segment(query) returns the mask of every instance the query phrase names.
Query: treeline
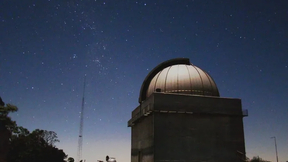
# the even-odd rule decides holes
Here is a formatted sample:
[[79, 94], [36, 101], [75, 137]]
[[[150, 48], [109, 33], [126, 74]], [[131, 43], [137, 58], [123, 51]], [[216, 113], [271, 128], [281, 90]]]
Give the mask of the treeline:
[[[8, 115], [9, 113], [17, 111], [18, 109], [17, 107], [10, 104], [5, 105], [0, 96], [0, 162], [62, 162], [74, 162], [74, 159], [71, 157], [67, 158], [67, 156], [62, 149], [58, 149], [55, 145], [55, 143], [60, 141], [59, 140], [56, 133], [52, 131], [37, 129], [31, 132], [27, 129], [23, 127], [17, 125]], [[263, 159], [257, 156], [250, 159], [248, 158], [243, 161], [250, 162], [270, 162]], [[107, 155], [106, 162], [109, 158]]]
[[[0, 96], [0, 162], [40, 162], [38, 161], [45, 162], [65, 162], [67, 157], [67, 156], [63, 150], [57, 148], [55, 145], [56, 142], [59, 142], [59, 140], [56, 133], [52, 131], [37, 129], [31, 132], [27, 129], [23, 127], [17, 125], [16, 122], [11, 119], [8, 115], [9, 113], [17, 111], [18, 109], [17, 107], [10, 104], [5, 105]], [[73, 158], [68, 158], [70, 162]]]

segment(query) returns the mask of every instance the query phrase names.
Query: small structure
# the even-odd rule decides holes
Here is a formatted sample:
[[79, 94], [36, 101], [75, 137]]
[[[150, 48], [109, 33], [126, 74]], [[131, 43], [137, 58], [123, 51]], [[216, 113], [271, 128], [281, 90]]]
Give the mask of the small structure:
[[140, 105], [133, 110], [131, 119], [128, 122], [128, 126], [132, 128], [131, 147], [131, 162], [222, 162], [241, 162], [245, 160], [245, 147], [243, 125], [243, 116], [241, 104], [241, 100], [233, 98], [221, 98], [217, 87], [214, 81], [206, 72], [190, 63], [189, 59], [184, 59], [180, 58], [167, 61], [162, 63], [153, 69], [146, 77], [141, 87], [139, 101]]
[[[117, 162], [116, 159], [117, 158], [111, 157], [110, 158], [107, 154], [106, 158], [106, 162]], [[99, 160], [96, 161], [99, 162], [103, 162], [105, 161]]]
[[117, 162], [116, 159], [117, 158], [111, 157], [110, 157], [107, 162]]

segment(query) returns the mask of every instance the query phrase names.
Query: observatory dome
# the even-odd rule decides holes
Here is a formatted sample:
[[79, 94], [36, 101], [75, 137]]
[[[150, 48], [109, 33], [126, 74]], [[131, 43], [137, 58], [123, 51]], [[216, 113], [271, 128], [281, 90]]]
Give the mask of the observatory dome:
[[177, 59], [173, 59], [162, 63], [156, 67], [148, 74], [143, 83], [140, 92], [139, 102], [141, 103], [143, 101], [148, 97], [154, 92], [174, 93], [183, 94], [187, 94], [207, 96], [214, 96], [219, 97], [219, 92], [217, 87], [215, 83], [208, 73], [204, 71], [198, 67], [190, 63], [189, 59], [185, 58], [179, 58]]

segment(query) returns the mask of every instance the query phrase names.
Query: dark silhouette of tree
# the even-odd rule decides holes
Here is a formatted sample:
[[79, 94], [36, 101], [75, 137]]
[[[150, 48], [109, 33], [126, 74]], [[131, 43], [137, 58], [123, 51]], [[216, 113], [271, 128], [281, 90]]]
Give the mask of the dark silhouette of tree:
[[39, 138], [43, 139], [48, 145], [53, 146], [55, 146], [53, 145], [57, 142], [61, 142], [58, 139], [57, 134], [55, 132], [51, 131], [37, 129], [35, 130], [31, 133], [35, 132], [33, 133], [41, 135], [40, 136]]
[[0, 96], [0, 136], [1, 134], [0, 143], [0, 161], [3, 162], [40, 162], [38, 161], [45, 162], [65, 162], [67, 155], [61, 150], [55, 147], [55, 143], [59, 141], [56, 133], [52, 131], [37, 129], [30, 133], [27, 129], [20, 126], [17, 126], [16, 122], [12, 120], [8, 115], [10, 112], [14, 112], [18, 110], [17, 107], [10, 104], [5, 104]]
[[267, 161], [263, 159], [258, 156], [254, 156], [249, 162], [269, 162], [271, 161]]
[[15, 106], [10, 104], [6, 104], [6, 107], [5, 105], [4, 101], [3, 103], [1, 96], [0, 99], [0, 124], [1, 122], [3, 127], [3, 125], [9, 130], [13, 129], [14, 125], [15, 127], [16, 122], [11, 120], [11, 119], [8, 115], [9, 113], [17, 111], [19, 109]]
[[0, 98], [0, 160], [1, 162], [5, 162], [8, 151], [9, 145], [9, 140], [11, 137], [11, 132], [16, 124], [16, 122], [11, 120], [11, 118], [7, 115], [11, 112], [14, 112], [18, 110], [18, 108], [17, 107], [10, 104], [6, 104], [6, 106], [1, 97]]
[[57, 139], [57, 135], [55, 132], [37, 129], [30, 133], [27, 129], [20, 127], [17, 129], [19, 133], [17, 134], [12, 134], [12, 135], [9, 152], [7, 156], [7, 161], [10, 162], [36, 162], [40, 161], [45, 162], [65, 162], [65, 160], [64, 160], [67, 156], [63, 151], [55, 147], [54, 144], [56, 141], [60, 141]]
[[3, 101], [1, 97], [0, 98], [0, 106], [5, 106], [5, 103]]

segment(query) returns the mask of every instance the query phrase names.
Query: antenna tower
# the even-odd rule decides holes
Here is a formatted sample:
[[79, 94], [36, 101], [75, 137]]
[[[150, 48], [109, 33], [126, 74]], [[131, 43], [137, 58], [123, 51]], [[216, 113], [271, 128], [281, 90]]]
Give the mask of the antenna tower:
[[77, 157], [77, 161], [75, 162], [80, 162], [81, 159], [82, 161], [82, 147], [83, 143], [82, 145], [83, 141], [83, 123], [84, 107], [84, 99], [85, 95], [86, 79], [86, 75], [85, 73], [84, 80], [83, 93], [82, 100], [80, 119], [79, 135], [78, 138], [78, 146]]

